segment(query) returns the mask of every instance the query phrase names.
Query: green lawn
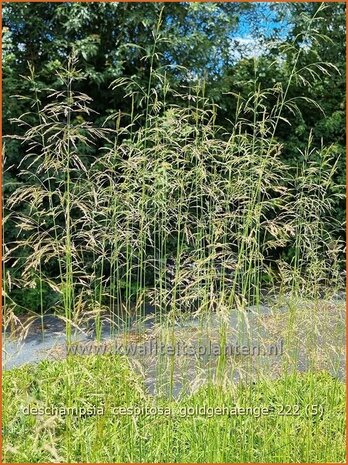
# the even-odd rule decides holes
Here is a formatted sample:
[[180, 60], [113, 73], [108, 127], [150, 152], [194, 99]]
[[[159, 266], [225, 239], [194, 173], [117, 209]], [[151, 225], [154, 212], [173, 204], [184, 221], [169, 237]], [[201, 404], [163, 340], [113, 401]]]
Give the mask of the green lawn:
[[[35, 366], [26, 366], [3, 372], [3, 434], [4, 462], [193, 462], [322, 462], [345, 462], [345, 385], [324, 372], [288, 375], [276, 381], [266, 380], [250, 385], [239, 384], [233, 388], [225, 389], [217, 385], [207, 385], [191, 396], [178, 400], [158, 399], [147, 395], [138, 376], [132, 371], [126, 358], [114, 355], [73, 357], [62, 361], [44, 361]], [[42, 414], [24, 412], [29, 408], [49, 408]]]

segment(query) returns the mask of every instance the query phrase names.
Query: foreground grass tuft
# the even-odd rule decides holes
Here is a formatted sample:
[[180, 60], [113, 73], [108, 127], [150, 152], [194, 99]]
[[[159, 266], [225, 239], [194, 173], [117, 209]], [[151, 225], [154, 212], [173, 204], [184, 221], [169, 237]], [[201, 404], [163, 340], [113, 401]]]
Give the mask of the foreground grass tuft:
[[[252, 385], [240, 384], [228, 389], [212, 384], [205, 386], [191, 396], [176, 401], [149, 397], [142, 387], [140, 378], [130, 369], [127, 359], [119, 356], [105, 356], [73, 357], [64, 361], [42, 362], [35, 366], [26, 366], [4, 372], [4, 408], [3, 413], [5, 462], [160, 462], [241, 462], [345, 462], [345, 388], [343, 383], [324, 372], [288, 375], [276, 381], [261, 381]], [[23, 409], [29, 406], [35, 408], [47, 407], [51, 410], [41, 414], [23, 414]], [[262, 407], [267, 413], [259, 414]], [[242, 413], [241, 408], [249, 409]]]

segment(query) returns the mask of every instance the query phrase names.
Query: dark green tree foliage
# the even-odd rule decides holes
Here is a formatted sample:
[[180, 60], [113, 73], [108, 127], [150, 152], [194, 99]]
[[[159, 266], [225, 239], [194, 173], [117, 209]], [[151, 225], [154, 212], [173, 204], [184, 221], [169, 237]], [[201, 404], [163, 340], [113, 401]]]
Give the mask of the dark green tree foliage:
[[[74, 49], [78, 52], [80, 65], [87, 79], [81, 82], [81, 90], [92, 97], [94, 109], [103, 115], [119, 110], [125, 110], [130, 102], [124, 100], [122, 91], [112, 90], [109, 85], [115, 78], [136, 76], [139, 85], [146, 86], [148, 80], [150, 63], [145, 57], [150, 55], [153, 47], [153, 34], [162, 4], [116, 3], [84, 3], [45, 3], [8, 4], [4, 6], [4, 61], [3, 65], [4, 85], [4, 133], [10, 133], [9, 117], [16, 117], [26, 109], [26, 104], [10, 98], [13, 94], [25, 93], [29, 88], [20, 76], [28, 73], [28, 61], [35, 67], [36, 82], [46, 87], [56, 86], [54, 71], [65, 63], [67, 55]], [[279, 48], [279, 40], [285, 40], [282, 30], [289, 30], [289, 37], [295, 37], [303, 28], [307, 15], [313, 14], [318, 7], [316, 3], [272, 5], [272, 28], [261, 29], [260, 23], [267, 23], [267, 18], [261, 16], [263, 4], [219, 3], [168, 3], [163, 9], [160, 39], [157, 44], [154, 67], [164, 69], [173, 88], [179, 85], [190, 86], [199, 76], [207, 81], [207, 94], [221, 106], [221, 121], [235, 112], [225, 92], [248, 92], [248, 82], [255, 72], [253, 60], [246, 57], [236, 62], [234, 53], [240, 45], [235, 39], [240, 33], [238, 29], [243, 21], [249, 24], [249, 35], [261, 40], [271, 39], [278, 42], [262, 59], [257, 70], [261, 85], [265, 87], [276, 80], [286, 85], [292, 57]], [[345, 4], [327, 4], [327, 9], [320, 13], [323, 18], [318, 32], [330, 37], [331, 42], [324, 41], [308, 44], [309, 52], [301, 57], [303, 66], [311, 62], [331, 61], [340, 71], [306, 86], [306, 94], [318, 102], [326, 113], [320, 116], [315, 108], [305, 102], [299, 105], [302, 114], [289, 115], [292, 126], [284, 125], [278, 136], [288, 140], [284, 152], [291, 158], [296, 156], [297, 147], [304, 148], [309, 128], [314, 128], [315, 141], [319, 143], [322, 136], [327, 144], [333, 142], [342, 145], [344, 133], [345, 55]], [[280, 62], [277, 76], [268, 66], [276, 59]], [[298, 95], [298, 88], [294, 84], [289, 91], [289, 95]]]
[[[11, 66], [12, 74], [20, 80], [19, 74], [26, 74], [28, 61], [35, 67], [38, 78], [47, 85], [54, 84], [54, 70], [64, 63], [68, 54], [74, 49], [78, 52], [81, 67], [87, 79], [83, 84], [83, 90], [94, 99], [96, 110], [102, 112], [117, 107], [120, 103], [120, 95], [109, 89], [109, 85], [116, 77], [136, 75], [141, 84], [147, 81], [149, 72], [149, 63], [144, 57], [150, 55], [153, 45], [153, 33], [163, 4], [114, 3], [108, 4], [95, 2], [91, 4], [75, 3], [49, 4], [39, 3], [10, 4], [4, 7], [4, 22], [7, 51], [5, 59], [5, 86], [8, 90], [16, 88], [15, 83], [7, 85], [8, 75], [6, 71]], [[236, 30], [239, 12], [248, 7], [238, 4], [208, 4], [172, 3], [165, 6], [162, 16], [162, 36], [157, 45], [156, 66], [166, 66], [167, 73], [174, 82], [189, 83], [189, 76], [177, 66], [189, 68], [192, 74], [212, 76], [218, 73], [223, 63], [229, 61], [229, 36]]]

